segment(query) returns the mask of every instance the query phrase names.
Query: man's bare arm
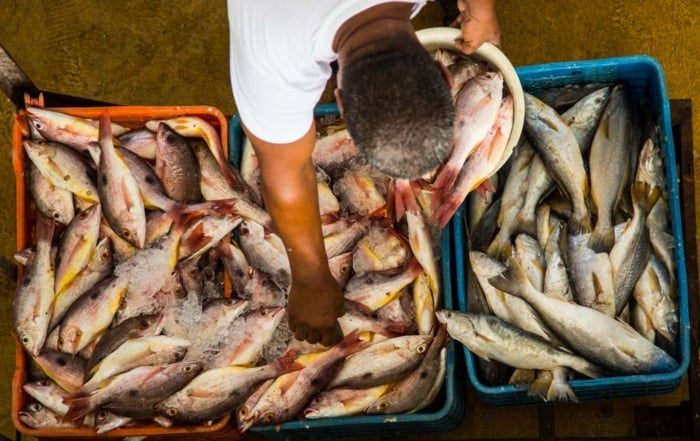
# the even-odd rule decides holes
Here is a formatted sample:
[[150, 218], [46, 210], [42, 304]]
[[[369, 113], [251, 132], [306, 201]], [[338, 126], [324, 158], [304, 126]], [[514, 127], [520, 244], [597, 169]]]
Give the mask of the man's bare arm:
[[313, 343], [320, 342], [326, 345], [334, 343], [338, 337], [337, 317], [344, 313], [343, 297], [339, 287], [329, 270], [320, 224], [316, 176], [311, 156], [316, 141], [314, 124], [299, 140], [286, 144], [274, 144], [261, 140], [246, 130], [246, 134], [254, 148], [261, 170], [263, 196], [267, 210], [271, 215], [276, 231], [286, 246], [292, 273], [292, 284], [287, 304], [288, 322], [296, 337]]

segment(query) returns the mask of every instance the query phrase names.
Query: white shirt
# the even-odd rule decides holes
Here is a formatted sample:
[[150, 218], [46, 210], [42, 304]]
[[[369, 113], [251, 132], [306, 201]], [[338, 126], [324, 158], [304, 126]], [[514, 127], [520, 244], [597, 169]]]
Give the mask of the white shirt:
[[230, 34], [230, 67], [231, 83], [237, 108], [243, 122], [248, 130], [265, 141], [273, 143], [288, 143], [301, 138], [310, 127], [313, 119], [313, 110], [325, 88], [326, 83], [331, 74], [330, 64], [338, 57], [331, 45], [338, 29], [349, 18], [375, 5], [392, 1], [397, 1], [414, 4], [411, 18], [415, 16], [428, 0], [228, 0], [228, 15]]

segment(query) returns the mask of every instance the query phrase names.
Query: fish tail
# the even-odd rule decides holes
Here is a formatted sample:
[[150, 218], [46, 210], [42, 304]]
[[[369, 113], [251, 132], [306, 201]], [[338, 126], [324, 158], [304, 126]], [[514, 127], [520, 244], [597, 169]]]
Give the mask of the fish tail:
[[523, 269], [516, 259], [509, 258], [507, 267], [500, 275], [488, 278], [488, 282], [495, 288], [508, 293], [519, 296], [522, 291], [522, 289], [530, 283]]
[[84, 418], [89, 413], [93, 410], [91, 396], [78, 396], [78, 397], [66, 399], [64, 402], [69, 405], [69, 409], [63, 417], [63, 422], [78, 422]]
[[546, 401], [549, 401], [548, 396], [548, 392], [553, 382], [552, 374], [544, 375], [541, 373], [536, 376], [534, 381], [529, 384], [528, 391], [528, 397], [538, 397]]
[[588, 245], [595, 253], [609, 253], [613, 247], [615, 242], [615, 238], [614, 229], [610, 226], [595, 228], [589, 238]]
[[583, 209], [579, 214], [574, 210], [568, 222], [568, 230], [571, 235], [578, 235], [583, 234], [590, 233], [592, 229], [591, 224], [590, 217], [587, 211]]
[[546, 401], [555, 402], [578, 402], [578, 399], [573, 390], [568, 383], [563, 378], [559, 379], [555, 375], [550, 384], [545, 396]]
[[633, 184], [631, 189], [633, 206], [637, 209], [640, 209], [644, 215], [648, 214], [656, 203], [662, 194], [661, 189], [657, 186], [652, 186], [645, 182], [641, 181], [638, 181]]
[[513, 234], [520, 234], [522, 233], [527, 234], [533, 237], [536, 237], [537, 222], [535, 213], [523, 207], [518, 213], [515, 218], [513, 222]]
[[277, 376], [303, 369], [304, 365], [295, 361], [298, 355], [298, 351], [294, 349], [290, 349], [279, 358], [273, 362], [274, 367], [276, 372], [277, 372]]
[[431, 222], [440, 226], [440, 228], [444, 228], [449, 222], [460, 206], [462, 198], [456, 197], [452, 197], [455, 195], [452, 195], [442, 202], [442, 203], [432, 215], [430, 219]]

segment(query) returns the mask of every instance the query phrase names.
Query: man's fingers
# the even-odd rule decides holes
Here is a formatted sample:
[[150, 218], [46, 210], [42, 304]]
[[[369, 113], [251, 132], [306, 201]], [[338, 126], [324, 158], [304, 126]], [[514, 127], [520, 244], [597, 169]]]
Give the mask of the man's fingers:
[[339, 342], [344, 336], [341, 328], [337, 321], [336, 322], [332, 330], [326, 332], [322, 334], [320, 342], [325, 346], [331, 346]]
[[309, 330], [306, 334], [306, 340], [310, 343], [314, 344], [319, 342], [321, 339], [321, 333], [317, 331]]

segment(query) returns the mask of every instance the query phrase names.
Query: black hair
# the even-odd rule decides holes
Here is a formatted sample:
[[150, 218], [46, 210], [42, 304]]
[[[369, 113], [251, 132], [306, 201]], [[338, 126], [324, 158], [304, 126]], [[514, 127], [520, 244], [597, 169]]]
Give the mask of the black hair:
[[454, 120], [454, 106], [450, 90], [441, 70], [426, 50], [414, 38], [401, 38], [400, 43], [388, 44], [389, 49], [360, 57], [343, 68], [340, 87], [346, 126], [354, 142], [369, 164], [392, 177], [414, 179], [424, 175], [444, 163], [450, 152]]

